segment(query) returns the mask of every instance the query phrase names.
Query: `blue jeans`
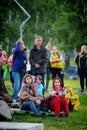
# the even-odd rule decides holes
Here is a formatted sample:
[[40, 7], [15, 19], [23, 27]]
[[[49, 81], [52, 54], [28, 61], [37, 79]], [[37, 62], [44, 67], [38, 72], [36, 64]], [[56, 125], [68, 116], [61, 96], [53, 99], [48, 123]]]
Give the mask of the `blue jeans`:
[[18, 94], [20, 90], [22, 82], [23, 77], [19, 74], [21, 73], [16, 72], [12, 72], [12, 76], [14, 80], [14, 89], [13, 98], [12, 96], [13, 100], [16, 100], [17, 102], [18, 98]]
[[40, 106], [36, 106], [34, 102], [32, 101], [26, 101], [25, 103], [24, 101], [22, 108], [20, 109], [25, 110], [30, 110], [34, 112], [36, 116], [40, 117], [39, 116], [41, 115], [40, 110]]

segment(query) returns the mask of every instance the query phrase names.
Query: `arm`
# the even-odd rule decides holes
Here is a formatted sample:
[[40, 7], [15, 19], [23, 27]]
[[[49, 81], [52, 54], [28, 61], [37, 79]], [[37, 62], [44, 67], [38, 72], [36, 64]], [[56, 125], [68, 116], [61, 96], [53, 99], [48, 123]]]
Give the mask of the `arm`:
[[53, 63], [62, 61], [62, 57], [59, 57], [55, 59], [52, 59], [52, 54], [50, 57], [50, 63]]

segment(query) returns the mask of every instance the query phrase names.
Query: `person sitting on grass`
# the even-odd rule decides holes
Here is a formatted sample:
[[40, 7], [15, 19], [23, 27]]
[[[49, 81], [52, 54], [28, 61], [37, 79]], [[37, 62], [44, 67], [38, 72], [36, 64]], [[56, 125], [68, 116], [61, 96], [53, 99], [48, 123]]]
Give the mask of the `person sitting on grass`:
[[43, 97], [43, 90], [44, 88], [42, 82], [42, 77], [39, 75], [38, 74], [35, 78], [35, 80], [34, 84], [36, 88], [38, 93]]
[[80, 105], [79, 96], [77, 94], [73, 93], [73, 89], [68, 85], [65, 85], [64, 87], [66, 90], [66, 96], [65, 97], [67, 98], [69, 106], [69, 110], [72, 111], [77, 111]]
[[25, 74], [23, 81], [23, 85], [20, 90], [18, 94], [18, 98], [19, 104], [22, 110], [29, 110], [30, 112], [30, 110], [34, 112], [37, 117], [40, 117], [41, 115], [40, 110], [40, 106], [42, 98], [42, 96], [41, 95], [37, 93], [37, 89], [34, 87], [32, 75], [28, 74]]
[[60, 116], [60, 112], [64, 111], [65, 113], [65, 117], [69, 117], [69, 112], [67, 99], [63, 96], [65, 96], [63, 93], [63, 88], [61, 87], [62, 83], [60, 82], [62, 82], [60, 78], [58, 77], [57, 77], [53, 79], [52, 88], [54, 90], [49, 92], [50, 96], [50, 110], [54, 111], [55, 115], [55, 116], [59, 118]]

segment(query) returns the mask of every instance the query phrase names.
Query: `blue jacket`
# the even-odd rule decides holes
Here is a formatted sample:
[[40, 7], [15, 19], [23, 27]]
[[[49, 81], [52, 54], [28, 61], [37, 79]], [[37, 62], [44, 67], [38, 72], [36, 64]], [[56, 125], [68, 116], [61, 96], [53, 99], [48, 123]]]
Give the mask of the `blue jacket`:
[[37, 91], [43, 98], [43, 86], [41, 82], [39, 85], [38, 83]]
[[24, 69], [26, 68], [26, 64], [24, 64], [25, 59], [27, 62], [27, 58], [26, 49], [25, 49], [22, 51], [20, 51], [20, 43], [16, 43], [18, 44], [15, 44], [15, 48], [13, 54], [13, 61], [12, 70], [13, 72], [17, 72], [21, 73], [23, 70]]

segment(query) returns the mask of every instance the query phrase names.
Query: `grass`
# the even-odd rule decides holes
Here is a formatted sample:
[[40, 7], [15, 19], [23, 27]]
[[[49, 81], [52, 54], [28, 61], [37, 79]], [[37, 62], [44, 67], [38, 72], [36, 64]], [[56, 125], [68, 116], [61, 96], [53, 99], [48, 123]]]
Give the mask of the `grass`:
[[[55, 118], [54, 113], [49, 113], [48, 116], [38, 118], [36, 117], [35, 116], [33, 113], [27, 114], [23, 112], [17, 112], [13, 115], [11, 116], [13, 117], [11, 121], [12, 122], [21, 122], [36, 123], [43, 123], [44, 125], [44, 130], [86, 130], [87, 128], [87, 95], [85, 94], [79, 94], [79, 99], [81, 104], [79, 110], [75, 112], [71, 112], [70, 115], [69, 119], [64, 118], [56, 119]], [[64, 80], [65, 84], [70, 84], [68, 85], [72, 86], [73, 89], [78, 89], [80, 88], [79, 84], [79, 80], [65, 80], [65, 82]], [[9, 81], [5, 81], [5, 83], [8, 89], [9, 93], [13, 94], [12, 93], [12, 89], [11, 91], [10, 88], [11, 85]], [[46, 91], [45, 95], [47, 96], [48, 94]], [[51, 80], [50, 82], [50, 87], [51, 85]]]

